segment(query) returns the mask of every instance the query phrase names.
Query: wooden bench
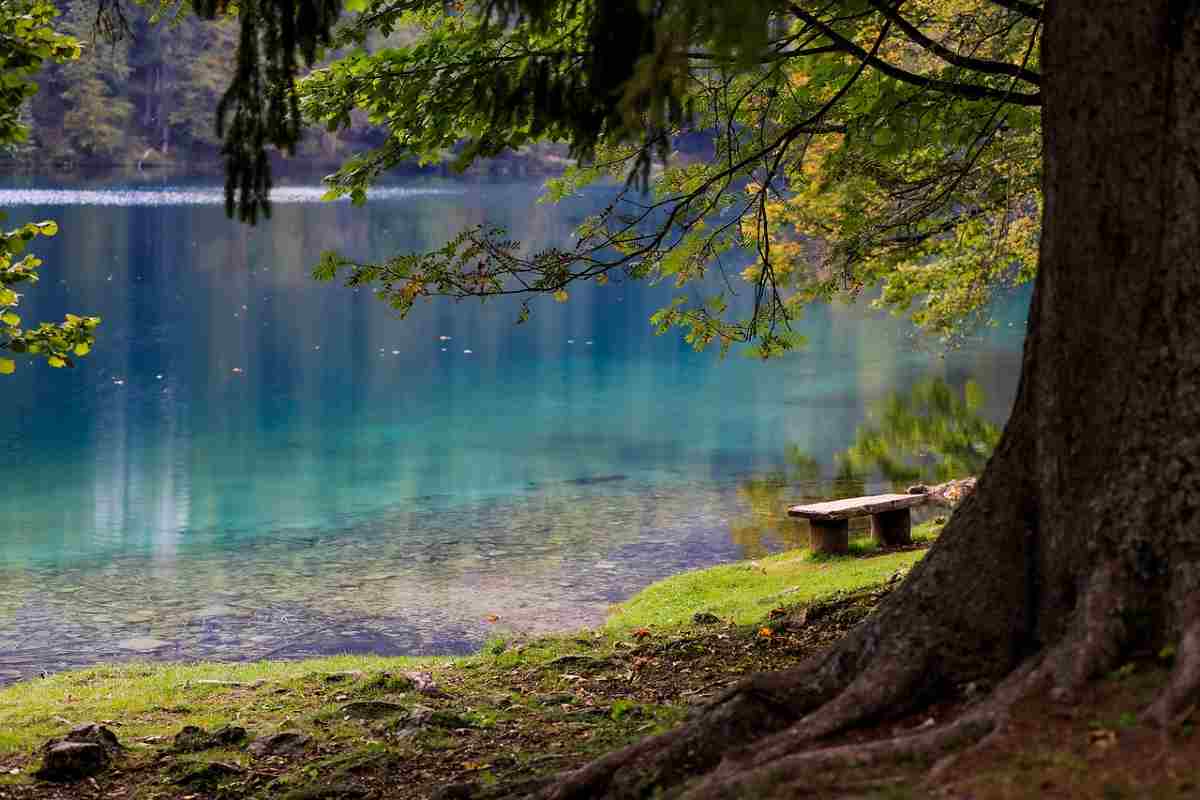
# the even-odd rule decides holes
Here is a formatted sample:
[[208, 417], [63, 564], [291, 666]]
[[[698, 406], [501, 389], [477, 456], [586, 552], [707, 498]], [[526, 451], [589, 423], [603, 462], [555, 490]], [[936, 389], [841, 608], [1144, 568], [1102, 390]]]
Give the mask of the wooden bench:
[[811, 527], [811, 549], [817, 553], [844, 553], [848, 551], [849, 533], [849, 519], [870, 514], [872, 533], [880, 544], [886, 546], [911, 544], [911, 508], [927, 502], [926, 494], [883, 494], [879, 495], [857, 497], [814, 504], [793, 506], [788, 509], [788, 516], [807, 519]]

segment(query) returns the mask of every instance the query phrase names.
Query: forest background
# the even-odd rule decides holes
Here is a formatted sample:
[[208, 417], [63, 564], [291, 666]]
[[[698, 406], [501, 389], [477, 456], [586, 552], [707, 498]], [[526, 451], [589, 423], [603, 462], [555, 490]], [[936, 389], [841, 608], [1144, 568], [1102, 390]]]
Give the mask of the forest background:
[[[66, 172], [121, 171], [126, 168], [219, 175], [223, 166], [213, 113], [232, 76], [238, 33], [237, 20], [213, 22], [171, 9], [163, 19], [158, 4], [122, 6], [128, 28], [115, 37], [106, 37], [96, 30], [97, 17], [95, 0], [56, 0], [60, 15], [53, 25], [58, 32], [76, 37], [84, 47], [80, 58], [63, 63], [46, 63], [37, 79], [39, 90], [21, 108], [20, 121], [30, 129], [29, 138], [18, 147], [0, 150], [0, 169]], [[331, 132], [316, 128], [307, 129], [288, 167], [332, 171], [352, 152], [380, 146], [388, 136], [385, 127], [371, 124], [364, 113], [356, 113], [346, 128]], [[565, 145], [538, 144], [475, 163], [469, 173], [523, 176], [557, 173], [568, 163]], [[400, 29], [385, 37], [375, 33], [367, 48], [405, 45], [417, 32]], [[335, 60], [339, 54], [333, 50], [327, 60]], [[410, 171], [422, 171], [414, 162]]]

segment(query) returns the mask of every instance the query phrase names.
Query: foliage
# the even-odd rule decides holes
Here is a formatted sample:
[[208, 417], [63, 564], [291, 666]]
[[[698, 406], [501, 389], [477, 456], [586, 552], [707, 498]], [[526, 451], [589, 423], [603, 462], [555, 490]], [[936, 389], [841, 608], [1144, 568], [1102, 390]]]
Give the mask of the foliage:
[[[31, 328], [23, 328], [21, 318], [16, 310], [22, 297], [17, 290], [23, 284], [33, 284], [39, 279], [37, 271], [43, 262], [31, 254], [22, 254], [28, 242], [38, 236], [54, 236], [57, 232], [57, 224], [51, 221], [28, 224], [0, 235], [0, 350], [15, 354], [27, 354], [44, 358], [50, 366], [58, 368], [73, 366], [73, 358], [87, 355], [95, 341], [94, 332], [101, 320], [97, 317], [82, 317], [69, 313], [61, 323], [42, 322]], [[0, 375], [11, 374], [15, 369], [15, 360], [0, 356]]]
[[842, 462], [848, 473], [861, 474], [879, 471], [887, 480], [900, 483], [921, 479], [942, 481], [980, 474], [999, 439], [1000, 429], [980, 415], [983, 398], [979, 385], [969, 380], [964, 386], [961, 394], [943, 380], [931, 379], [918, 383], [907, 397], [893, 392], [874, 412], [874, 424], [859, 427], [854, 445], [843, 455]]
[[[29, 224], [0, 234], [0, 351], [43, 357], [51, 367], [73, 366], [72, 358], [86, 355], [94, 342], [94, 332], [100, 318], [68, 314], [62, 323], [43, 322], [31, 327], [24, 327], [16, 310], [21, 300], [17, 287], [37, 282], [41, 260], [24, 252], [27, 243], [38, 236], [54, 236], [58, 227], [52, 220]], [[51, 25], [56, 14], [53, 6], [41, 0], [22, 0], [18, 2], [0, 2], [0, 83], [0, 147], [10, 147], [24, 140], [28, 133], [20, 121], [20, 107], [38, 88], [31, 78], [46, 60], [62, 62], [77, 58], [80, 52], [79, 44], [71, 37], [55, 30]], [[12, 358], [0, 357], [0, 376], [14, 373], [16, 364]]]
[[0, 150], [25, 141], [28, 133], [20, 118], [21, 107], [38, 89], [33, 79], [45, 61], [64, 62], [78, 57], [80, 50], [77, 40], [54, 29], [52, 23], [56, 13], [54, 5], [44, 0], [5, 0], [0, 6], [0, 105]]
[[[651, 320], [661, 330], [681, 325], [696, 348], [757, 340], [757, 353], [767, 357], [800, 343], [789, 327], [808, 303], [879, 286], [878, 305], [912, 313], [915, 322], [950, 339], [984, 316], [993, 292], [1032, 277], [1040, 215], [1038, 7], [1009, 0], [912, 0], [900, 8], [880, 0], [719, 4], [680, 0], [652, 4], [532, 0], [464, 5], [450, 16], [433, 0], [375, 0], [340, 35], [344, 46], [360, 42], [368, 31], [405, 25], [422, 31], [414, 43], [372, 52], [361, 46], [304, 79], [300, 87], [303, 112], [312, 120], [337, 130], [359, 109], [390, 132], [384, 145], [348, 162], [331, 180], [331, 193], [363, 201], [370, 185], [382, 172], [410, 159], [437, 160], [454, 150], [460, 167], [481, 156], [540, 140], [565, 139], [581, 163], [549, 187], [548, 198], [559, 199], [608, 176], [621, 182], [612, 205], [580, 226], [573, 247], [531, 253], [502, 231], [483, 227], [465, 231], [441, 249], [368, 265], [329, 255], [316, 272], [323, 279], [345, 271], [354, 285], [372, 284], [402, 314], [420, 297], [548, 294], [564, 300], [576, 281], [604, 282], [617, 275], [701, 289], [698, 302], [680, 296]], [[673, 142], [706, 138], [708, 153], [701, 159], [665, 158]], [[750, 312], [728, 279], [736, 271], [749, 282]]]

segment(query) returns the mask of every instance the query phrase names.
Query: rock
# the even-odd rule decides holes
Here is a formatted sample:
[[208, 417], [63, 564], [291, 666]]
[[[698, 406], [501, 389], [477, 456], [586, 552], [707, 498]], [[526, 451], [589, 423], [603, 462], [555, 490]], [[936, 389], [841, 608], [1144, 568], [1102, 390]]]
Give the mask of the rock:
[[[372, 675], [361, 687], [365, 690], [375, 690], [387, 692], [407, 692], [417, 688], [412, 678], [408, 677], [409, 673], [396, 675], [386, 672], [381, 672]], [[437, 692], [430, 679], [429, 684]]]
[[407, 711], [404, 706], [383, 701], [358, 701], [343, 706], [341, 710], [344, 716], [358, 720], [377, 720], [402, 715]]
[[108, 751], [101, 745], [91, 742], [62, 741], [49, 743], [44, 750], [42, 767], [35, 775], [43, 780], [56, 781], [71, 781], [83, 779], [101, 772], [109, 766], [111, 760]]
[[365, 673], [356, 670], [354, 671], [346, 671], [330, 673], [324, 675], [323, 681], [328, 684], [339, 683], [349, 681], [356, 681], [364, 677]]
[[200, 727], [189, 725], [182, 728], [174, 737], [172, 749], [178, 752], [194, 752], [209, 748], [207, 733]]
[[437, 685], [429, 673], [413, 671], [408, 671], [401, 674], [404, 678], [411, 682], [411, 688], [415, 689], [420, 694], [431, 697], [449, 697]]
[[921, 484], [908, 487], [906, 491], [907, 494], [928, 494], [930, 490], [928, 486]]
[[310, 737], [302, 733], [291, 731], [283, 731], [257, 739], [249, 746], [250, 752], [259, 757], [272, 756], [290, 756], [302, 754], [310, 741]]
[[692, 621], [696, 624], [709, 625], [718, 624], [722, 621], [716, 615], [709, 612], [698, 612], [693, 615]]
[[210, 733], [196, 726], [186, 726], [175, 736], [173, 749], [178, 752], [197, 752], [216, 747], [226, 747], [238, 744], [246, 738], [247, 733], [245, 729], [239, 726], [225, 726]]
[[64, 738], [66, 742], [84, 742], [96, 744], [105, 749], [110, 756], [119, 753], [122, 748], [116, 735], [108, 728], [93, 722], [84, 722], [73, 727]]
[[452, 783], [443, 785], [433, 793], [432, 800], [469, 800], [476, 796], [476, 792], [480, 788], [479, 784], [472, 782], [463, 782], [461, 783]]
[[435, 727], [449, 729], [471, 728], [476, 726], [474, 721], [449, 711], [435, 709], [425, 706], [418, 705], [413, 707], [403, 723], [403, 727], [407, 728], [428, 727]]
[[976, 479], [972, 477], [958, 480], [953, 480], [931, 487], [928, 493], [930, 501], [935, 504], [951, 508], [956, 507], [965, 497], [973, 492], [976, 484]]
[[191, 765], [174, 782], [179, 785], [197, 788], [213, 787], [221, 782], [242, 774], [242, 769], [236, 765], [223, 762], [207, 762], [209, 763]]
[[337, 800], [359, 798], [366, 796], [368, 791], [360, 787], [351, 784], [341, 783], [336, 783], [327, 785], [303, 787], [293, 790], [283, 795], [282, 800]]
[[142, 653], [149, 653], [171, 645], [171, 642], [147, 637], [134, 637], [117, 642], [117, 647], [126, 650]]

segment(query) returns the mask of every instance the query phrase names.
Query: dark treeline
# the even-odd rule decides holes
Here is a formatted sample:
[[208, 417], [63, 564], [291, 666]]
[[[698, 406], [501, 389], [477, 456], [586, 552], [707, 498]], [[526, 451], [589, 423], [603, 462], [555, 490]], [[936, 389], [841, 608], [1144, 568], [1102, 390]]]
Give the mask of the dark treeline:
[[[81, 59], [63, 65], [48, 65], [38, 79], [39, 91], [21, 112], [31, 131], [28, 143], [8, 154], [0, 152], [0, 165], [10, 158], [22, 167], [63, 170], [134, 166], [220, 170], [220, 141], [215, 130], [215, 109], [231, 75], [238, 33], [236, 22], [210, 23], [185, 13], [177, 18], [154, 20], [151, 8], [132, 3], [122, 5], [128, 24], [125, 33], [115, 40], [95, 36], [95, 0], [59, 0], [58, 30], [75, 35], [85, 46]], [[313, 127], [298, 146], [297, 159], [307, 164], [335, 165], [349, 153], [382, 144], [387, 135], [386, 128], [369, 124], [364, 115], [353, 120], [351, 127], [333, 134]], [[560, 170], [565, 147], [538, 146], [510, 156], [477, 164], [472, 172], [518, 175]], [[397, 43], [406, 37], [402, 30], [391, 37], [398, 42], [375, 42], [376, 47]]]

